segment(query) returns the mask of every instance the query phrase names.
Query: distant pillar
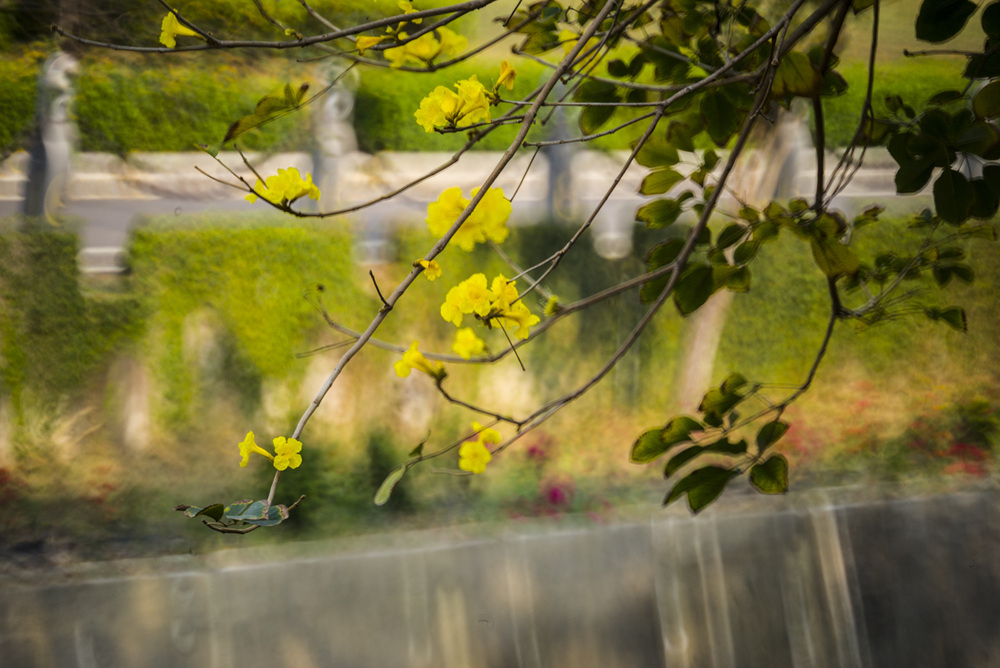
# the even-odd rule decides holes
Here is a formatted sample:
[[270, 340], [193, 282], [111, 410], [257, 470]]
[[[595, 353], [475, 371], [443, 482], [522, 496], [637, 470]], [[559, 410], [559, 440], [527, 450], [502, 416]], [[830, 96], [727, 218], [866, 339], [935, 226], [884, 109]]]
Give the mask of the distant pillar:
[[315, 122], [315, 134], [316, 144], [313, 159], [313, 176], [323, 195], [321, 202], [324, 208], [331, 208], [340, 203], [341, 176], [344, 156], [357, 151], [357, 140], [352, 119], [356, 91], [358, 87], [360, 78], [355, 69], [344, 74], [345, 67], [336, 63], [329, 71], [330, 80], [341, 79], [321, 99], [320, 109]]
[[70, 172], [70, 157], [75, 147], [77, 134], [70, 113], [73, 91], [70, 75], [78, 72], [78, 64], [75, 58], [66, 53], [58, 52], [46, 60], [37, 86], [34, 129], [31, 143], [28, 180], [24, 195], [24, 214], [31, 216], [54, 215], [60, 208]]
[[[545, 145], [541, 151], [546, 159], [548, 167], [548, 183], [547, 212], [549, 220], [553, 222], [571, 222], [576, 211], [574, 205], [572, 161], [575, 150], [575, 143]], [[543, 137], [547, 140], [564, 140], [571, 137], [569, 125], [576, 117], [569, 118], [565, 107], [555, 107], [544, 129]], [[566, 86], [559, 84], [550, 96], [554, 99], [561, 99]]]

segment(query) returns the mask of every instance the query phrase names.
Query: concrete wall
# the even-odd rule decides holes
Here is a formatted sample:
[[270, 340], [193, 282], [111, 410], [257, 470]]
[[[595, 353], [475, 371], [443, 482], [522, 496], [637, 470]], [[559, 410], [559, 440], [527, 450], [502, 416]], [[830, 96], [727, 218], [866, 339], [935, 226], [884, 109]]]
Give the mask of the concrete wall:
[[231, 550], [200, 558], [169, 558], [120, 567], [133, 573], [43, 586], [5, 582], [0, 590], [0, 666], [203, 666], [207, 667], [294, 666], [576, 667], [717, 666], [1000, 666], [1000, 522], [996, 493], [986, 492], [857, 505], [813, 505], [793, 509], [786, 501], [755, 498], [740, 508], [711, 511], [695, 520], [675, 510], [655, 515], [647, 522], [569, 528], [528, 526], [496, 536], [476, 536], [476, 528], [390, 536], [333, 544], [293, 544], [270, 550]]

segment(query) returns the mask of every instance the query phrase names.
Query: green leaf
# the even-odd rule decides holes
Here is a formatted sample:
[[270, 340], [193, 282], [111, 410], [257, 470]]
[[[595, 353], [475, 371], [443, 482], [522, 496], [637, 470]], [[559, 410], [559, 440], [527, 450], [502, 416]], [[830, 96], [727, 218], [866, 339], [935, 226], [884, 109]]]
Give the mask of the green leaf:
[[206, 507], [198, 507], [182, 505], [174, 509], [183, 511], [185, 515], [192, 518], [204, 515], [211, 518], [215, 521], [220, 521], [224, 513], [224, 506], [220, 502]]
[[928, 105], [943, 105], [965, 99], [963, 93], [957, 90], [949, 90], [939, 92], [931, 96], [928, 100]]
[[981, 17], [981, 23], [983, 30], [989, 38], [1000, 38], [1000, 2], [994, 2], [986, 6]]
[[950, 307], [940, 311], [939, 318], [954, 329], [963, 332], [967, 332], [967, 317], [964, 309], [960, 307]]
[[923, 0], [916, 21], [916, 37], [921, 40], [936, 43], [947, 41], [959, 33], [968, 19], [976, 11], [976, 5], [968, 0]]
[[718, 163], [719, 159], [719, 155], [712, 149], [707, 149], [702, 156], [702, 169], [708, 172], [712, 171]]
[[729, 481], [739, 474], [738, 470], [713, 466], [709, 466], [694, 471], [676, 483], [664, 500], [664, 505], [668, 505], [687, 493], [689, 507], [693, 513], [698, 513], [718, 498], [724, 490]]
[[925, 315], [933, 321], [943, 321], [955, 330], [963, 332], [967, 332], [967, 321], [966, 314], [963, 308], [959, 307], [950, 307], [945, 309], [941, 309], [929, 307], [924, 309]]
[[647, 174], [642, 183], [639, 192], [644, 195], [663, 194], [685, 178], [679, 173], [670, 167], [665, 169], [657, 169]]
[[947, 167], [940, 175], [934, 183], [933, 190], [936, 214], [948, 223], [959, 224], [968, 218], [974, 195], [973, 188], [963, 174]]
[[628, 66], [621, 59], [615, 59], [607, 62], [607, 71], [612, 77], [621, 78], [628, 76], [629, 72]]
[[616, 102], [620, 99], [618, 94], [617, 87], [613, 84], [608, 82], [595, 79], [586, 79], [574, 93], [573, 97], [575, 101], [588, 102]]
[[639, 208], [636, 214], [636, 219], [646, 224], [647, 228], [652, 229], [659, 229], [673, 224], [678, 218], [682, 210], [680, 203], [674, 199], [665, 198], [655, 200], [646, 204]]
[[973, 189], [974, 196], [972, 205], [969, 212], [970, 216], [981, 219], [992, 219], [1000, 207], [1000, 193], [994, 191], [984, 179], [976, 179], [970, 182]]
[[702, 454], [704, 454], [705, 448], [702, 446], [694, 445], [686, 449], [671, 458], [667, 463], [664, 470], [664, 477], [669, 477], [675, 473], [686, 464]]
[[931, 178], [933, 171], [933, 165], [929, 160], [924, 159], [901, 163], [900, 167], [895, 176], [895, 182], [897, 193], [901, 194], [916, 193], [923, 189]]
[[645, 142], [636, 155], [636, 162], [642, 166], [652, 168], [658, 168], [671, 166], [677, 164], [679, 160], [677, 148], [666, 141], [655, 138], [651, 138]]
[[695, 148], [692, 137], [698, 133], [692, 129], [689, 124], [678, 121], [671, 121], [668, 127], [666, 136], [669, 144], [675, 147], [679, 150], [694, 152]]
[[700, 105], [700, 110], [705, 122], [707, 131], [712, 140], [719, 146], [724, 146], [739, 127], [740, 119], [736, 110], [723, 92], [717, 89], [707, 90], [702, 99]]
[[579, 117], [579, 124], [582, 132], [586, 135], [594, 134], [598, 132], [603, 125], [613, 116], [616, 108], [613, 106], [590, 106], [584, 108]]
[[225, 509], [225, 518], [239, 521], [262, 520], [266, 518], [268, 514], [268, 505], [266, 500], [257, 500], [250, 503], [243, 501], [232, 504]]
[[[671, 239], [656, 246], [652, 249], [646, 259], [647, 265], [650, 271], [663, 267], [675, 261], [684, 245], [684, 239]], [[642, 284], [639, 295], [642, 303], [650, 303], [656, 300], [665, 288], [670, 278], [670, 273]]]
[[775, 420], [762, 426], [758, 432], [756, 438], [756, 442], [758, 450], [761, 454], [768, 448], [783, 437], [789, 428], [788, 424], [779, 420]]
[[309, 87], [308, 83], [304, 83], [294, 90], [290, 84], [286, 84], [281, 94], [272, 94], [264, 96], [258, 101], [252, 114], [239, 119], [230, 125], [221, 144], [225, 144], [236, 139], [247, 132], [281, 116], [297, 109]]
[[690, 433], [705, 429], [703, 425], [695, 419], [685, 416], [671, 419], [662, 429], [653, 429], [643, 433], [633, 445], [630, 455], [630, 461], [638, 464], [647, 463], [653, 461], [677, 444], [690, 440]]
[[732, 246], [741, 240], [747, 233], [748, 229], [746, 226], [734, 223], [727, 226], [718, 236], [716, 240], [716, 247], [722, 249]]
[[702, 306], [714, 292], [716, 288], [711, 264], [699, 264], [689, 265], [677, 281], [673, 296], [676, 307], [682, 315], [687, 316]]
[[740, 266], [715, 266], [713, 269], [713, 280], [715, 284], [715, 290], [725, 288], [733, 292], [737, 292], [741, 293], [749, 291], [751, 286], [751, 273], [748, 267]]
[[734, 372], [727, 377], [720, 386], [720, 390], [724, 393], [727, 394], [735, 392], [744, 387], [748, 384], [748, 380], [741, 374], [737, 372]]
[[827, 71], [823, 78], [820, 95], [824, 97], [836, 97], [842, 95], [847, 92], [849, 86], [845, 78], [838, 72], [832, 69]]
[[757, 223], [760, 219], [760, 215], [758, 211], [752, 207], [748, 206], [742, 206], [739, 211], [738, 214], [740, 218], [752, 224]]
[[790, 51], [782, 58], [775, 73], [771, 91], [772, 96], [777, 97], [797, 96], [804, 97], [814, 97], [819, 93], [823, 83], [823, 78], [804, 52]]
[[647, 256], [646, 261], [648, 267], [651, 271], [667, 265], [675, 261], [679, 255], [685, 244], [684, 239], [678, 238], [674, 238], [661, 243], [654, 247]]
[[860, 269], [860, 264], [850, 248], [839, 240], [840, 226], [835, 218], [827, 214], [823, 214], [810, 229], [809, 239], [814, 259], [818, 267], [830, 278], [836, 278], [843, 275], [853, 275]]
[[733, 260], [739, 265], [743, 265], [751, 261], [756, 255], [760, 247], [760, 242], [754, 240], [750, 240], [736, 247], [733, 253]]
[[765, 461], [751, 467], [749, 478], [752, 485], [760, 492], [766, 494], [782, 494], [788, 491], [788, 461], [782, 454], [775, 454]]
[[275, 526], [288, 519], [290, 515], [287, 507], [283, 505], [278, 505], [269, 507], [266, 518], [256, 519], [246, 519], [242, 520], [249, 524], [266, 527], [269, 526]]
[[734, 442], [730, 442], [727, 437], [705, 447], [708, 452], [735, 456], [747, 453], [747, 443], [744, 439]]
[[973, 112], [980, 118], [994, 118], [1000, 115], [1000, 81], [994, 81], [981, 88], [973, 99]]
[[395, 487], [399, 482], [407, 471], [407, 467], [404, 465], [396, 468], [391, 471], [384, 480], [377, 491], [373, 501], [376, 506], [381, 506], [388, 502]]
[[[1000, 51], [986, 52], [988, 53], [974, 55], [969, 58], [963, 77], [971, 79], [986, 78], [990, 78], [1000, 76]], [[987, 40], [988, 43], [992, 40]]]
[[893, 114], [897, 114], [904, 105], [902, 98], [898, 95], [888, 95], [884, 97], [884, 103], [887, 109]]

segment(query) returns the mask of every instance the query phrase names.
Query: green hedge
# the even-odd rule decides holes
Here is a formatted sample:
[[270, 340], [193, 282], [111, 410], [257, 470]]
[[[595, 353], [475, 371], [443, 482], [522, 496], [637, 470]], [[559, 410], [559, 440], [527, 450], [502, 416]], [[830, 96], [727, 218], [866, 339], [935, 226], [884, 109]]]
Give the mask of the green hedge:
[[[880, 65], [876, 72], [872, 100], [876, 115], [884, 117], [890, 115], [883, 100], [890, 95], [898, 95], [918, 112], [931, 96], [940, 91], [960, 88], [964, 81], [961, 77], [965, 61], [914, 58], [894, 61], [890, 64]], [[849, 144], [856, 130], [867, 87], [867, 66], [862, 64], [844, 64], [837, 69], [847, 81], [849, 86], [847, 92], [842, 96], [824, 99], [824, 115], [826, 122], [826, 142], [828, 147], [843, 147]]]
[[[420, 105], [420, 101], [438, 86], [451, 88], [455, 82], [475, 75], [486, 87], [491, 87], [499, 71], [499, 61], [473, 61], [432, 73], [420, 74], [389, 69], [369, 67], [362, 70], [360, 87], [356, 98], [354, 120], [360, 150], [371, 153], [385, 150], [408, 151], [453, 151], [464, 145], [467, 140], [466, 133], [445, 134], [428, 133], [415, 122], [413, 115]], [[517, 71], [514, 91], [504, 91], [504, 98], [519, 99], [535, 88], [543, 72], [542, 66], [526, 61], [514, 60]], [[514, 137], [518, 126], [514, 125], [491, 132], [476, 148], [484, 150], [505, 150]], [[508, 111], [508, 105], [492, 109], [493, 116]]]
[[93, 374], [121, 342], [136, 339], [141, 331], [142, 313], [139, 303], [128, 294], [88, 293], [81, 288], [76, 261], [78, 243], [76, 234], [45, 228], [41, 229], [29, 232], [9, 232], [0, 236], [0, 351], [3, 393], [9, 396], [20, 421], [24, 397], [29, 393], [41, 407], [53, 408], [60, 399], [80, 393], [93, 379]]
[[[194, 150], [197, 144], [219, 145], [231, 122], [251, 113], [259, 97], [281, 90], [287, 79], [274, 73], [251, 72], [252, 65], [214, 54], [170, 60], [150, 58], [85, 61], [81, 68], [74, 111], [79, 126], [81, 150], [123, 154], [129, 151], [175, 151]], [[246, 149], [269, 151], [306, 149], [311, 145], [310, 106], [301, 112], [284, 117], [242, 137], [240, 143]]]
[[34, 114], [36, 87], [41, 62], [46, 54], [38, 49], [23, 49], [6, 53], [0, 60], [0, 88], [3, 92], [0, 96], [0, 157], [18, 149], [27, 148]]
[[204, 307], [216, 315], [226, 334], [222, 374], [249, 409], [258, 401], [261, 383], [267, 379], [296, 379], [304, 372], [305, 362], [294, 355], [308, 348], [314, 333], [324, 325], [312, 305], [303, 298], [303, 293], [321, 284], [335, 296], [338, 312], [351, 314], [360, 311], [365, 303], [354, 278], [349, 236], [329, 228], [293, 222], [278, 214], [260, 215], [193, 216], [187, 225], [178, 226], [174, 218], [156, 218], [133, 232], [128, 252], [136, 292], [149, 311], [154, 367], [165, 389], [163, 415], [170, 424], [182, 424], [201, 392], [197, 366], [185, 357], [183, 338], [186, 317]]

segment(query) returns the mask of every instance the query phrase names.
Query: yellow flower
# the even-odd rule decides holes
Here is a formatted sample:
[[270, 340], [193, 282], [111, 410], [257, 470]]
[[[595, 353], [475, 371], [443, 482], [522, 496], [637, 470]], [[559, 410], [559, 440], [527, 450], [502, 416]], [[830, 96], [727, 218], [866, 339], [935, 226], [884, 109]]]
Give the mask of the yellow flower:
[[442, 86], [438, 86], [429, 95], [422, 99], [419, 109], [413, 114], [416, 120], [428, 133], [433, 132], [435, 127], [453, 127], [459, 110], [460, 100], [457, 94]]
[[423, 274], [429, 281], [433, 281], [442, 275], [442, 270], [438, 262], [435, 260], [428, 261], [424, 260], [419, 260], [418, 263], [424, 269]]
[[305, 180], [295, 167], [285, 169], [279, 169], [277, 175], [269, 176], [264, 183], [258, 178], [254, 188], [254, 192], [245, 196], [246, 200], [252, 203], [256, 201], [259, 196], [275, 204], [291, 203], [300, 197], [308, 195], [311, 199], [318, 200], [321, 194], [317, 186], [313, 183], [311, 174], [307, 172]]
[[302, 447], [302, 443], [294, 438], [276, 437], [273, 441], [276, 456], [273, 461], [274, 468], [282, 472], [288, 468], [296, 469], [301, 465], [302, 459], [300, 452]]
[[513, 84], [516, 73], [515, 71], [506, 60], [501, 62], [500, 74], [494, 87], [494, 91], [498, 91], [501, 86], [505, 86], [509, 90], [513, 90]]
[[159, 40], [163, 45], [169, 48], [176, 48], [176, 36], [187, 36], [202, 37], [198, 33], [181, 24], [173, 12], [168, 12], [161, 22], [161, 32]]
[[[448, 293], [445, 301], [440, 310], [442, 318], [460, 327], [464, 314], [474, 314], [484, 321], [488, 328], [495, 319], [500, 326], [516, 328], [514, 334], [518, 339], [526, 339], [530, 334], [530, 327], [540, 322], [540, 318], [532, 314], [523, 301], [517, 301], [518, 295], [515, 281], [510, 281], [501, 275], [496, 276], [488, 290], [484, 273], [479, 273], [453, 287]], [[459, 344], [456, 338], [455, 351], [461, 353], [458, 349]]]
[[[467, 45], [466, 38], [445, 27], [440, 27], [400, 46], [384, 50], [384, 55], [390, 62], [391, 67], [398, 68], [410, 63], [420, 66], [430, 65], [439, 57], [445, 58], [457, 55], [466, 49]], [[400, 41], [407, 39], [408, 33], [400, 31], [396, 33], [396, 38]], [[412, 22], [419, 23], [419, 19]]]
[[516, 327], [514, 334], [517, 339], [526, 339], [530, 334], [530, 327], [540, 322], [540, 318], [532, 314], [528, 308], [523, 303], [519, 301], [507, 309], [502, 309], [497, 317], [503, 325], [507, 326]]
[[[512, 210], [511, 204], [505, 197], [501, 188], [490, 188], [487, 193], [453, 237], [451, 241], [467, 252], [471, 252], [477, 243], [485, 243], [488, 239], [501, 244], [510, 234], [506, 224]], [[444, 235], [451, 227], [471, 201], [463, 197], [460, 188], [454, 187], [442, 192], [437, 201], [428, 204], [428, 216], [426, 222], [431, 233], [439, 237]], [[478, 188], [472, 191], [473, 197], [478, 192]]]
[[543, 311], [545, 316], [549, 317], [553, 316], [559, 312], [561, 308], [558, 297], [553, 295], [549, 299], [546, 304]]
[[[512, 206], [510, 201], [506, 199], [501, 188], [490, 188], [467, 220], [467, 224], [472, 224], [478, 226], [486, 238], [498, 244], [504, 242], [509, 235], [509, 231], [506, 225], [512, 211]], [[476, 187], [470, 192], [473, 198], [481, 188]]]
[[461, 284], [451, 288], [446, 296], [446, 300], [442, 305], [440, 309], [440, 313], [443, 319], [454, 324], [456, 326], [460, 326], [463, 318], [463, 312], [461, 306], [463, 299], [462, 293], [463, 291]]
[[394, 368], [398, 377], [407, 377], [413, 369], [423, 372], [434, 378], [439, 380], [444, 378], [446, 374], [443, 365], [439, 362], [432, 362], [425, 357], [418, 349], [418, 342], [414, 341], [401, 359], [394, 363]]
[[491, 287], [491, 298], [494, 308], [502, 310], [509, 309], [511, 304], [517, 300], [518, 292], [515, 286], [515, 281], [508, 281], [503, 275], [499, 275], [494, 278]]
[[459, 330], [456, 335], [455, 341], [452, 348], [455, 353], [468, 360], [475, 356], [481, 355], [485, 349], [485, 342], [477, 336], [472, 329], [467, 327]]
[[[412, 3], [406, 0], [400, 0], [397, 2], [397, 6], [404, 14], [415, 13], [417, 10], [413, 8]], [[422, 22], [422, 18], [412, 19], [412, 23], [419, 24]]]
[[362, 35], [357, 37], [356, 41], [356, 45], [359, 55], [364, 56], [364, 51], [382, 42], [387, 37], [383, 36], [366, 36]]
[[492, 458], [492, 454], [486, 444], [498, 444], [502, 438], [497, 430], [490, 428], [485, 428], [477, 422], [473, 422], [473, 427], [478, 433], [477, 440], [464, 442], [459, 451], [459, 468], [474, 474], [483, 473]]
[[479, 474], [484, 472], [488, 463], [492, 460], [492, 455], [483, 443], [479, 441], [469, 441], [462, 444], [459, 451], [459, 468], [474, 474]]
[[485, 275], [481, 273], [477, 273], [472, 276], [461, 284], [462, 290], [461, 296], [462, 298], [461, 307], [464, 313], [474, 313], [482, 317], [488, 315], [492, 308], [491, 292], [487, 289], [487, 284]]
[[242, 458], [240, 464], [241, 468], [247, 466], [249, 459], [251, 453], [257, 453], [273, 461], [274, 459], [272, 455], [258, 446], [255, 442], [254, 433], [250, 431], [242, 442], [238, 444]]
[[478, 440], [483, 443], [495, 444], [499, 444], [501, 440], [501, 435], [496, 429], [490, 428], [485, 428], [477, 422], [473, 421], [472, 423], [473, 427], [478, 433]]
[[468, 79], [458, 81], [454, 86], [458, 92], [457, 94], [442, 86], [437, 87], [421, 101], [419, 109], [414, 114], [416, 121], [429, 133], [438, 127], [454, 129], [490, 121], [489, 102], [485, 88], [474, 75]]

